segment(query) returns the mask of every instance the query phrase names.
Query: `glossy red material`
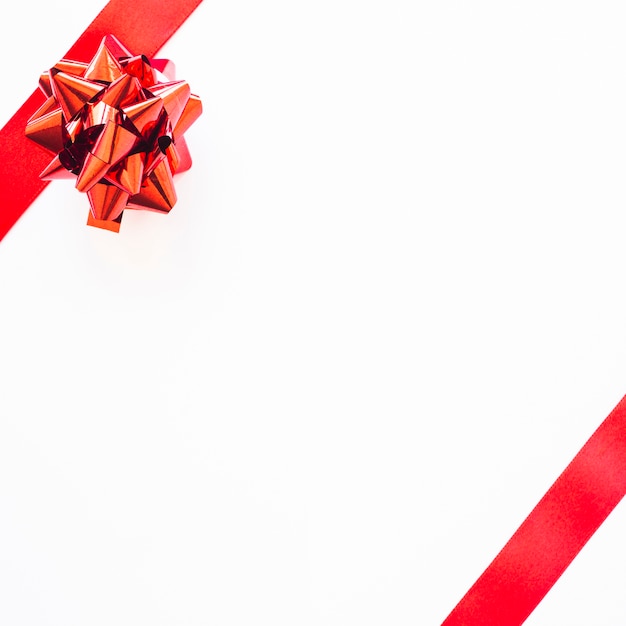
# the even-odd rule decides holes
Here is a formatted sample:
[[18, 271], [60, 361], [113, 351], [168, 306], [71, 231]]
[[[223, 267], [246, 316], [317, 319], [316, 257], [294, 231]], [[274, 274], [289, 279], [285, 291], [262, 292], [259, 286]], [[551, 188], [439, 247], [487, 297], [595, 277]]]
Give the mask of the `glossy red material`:
[[143, 85], [154, 85], [158, 82], [155, 70], [145, 56], [141, 55], [140, 56], [132, 57], [122, 62], [126, 73], [131, 76], [138, 78]]
[[129, 194], [121, 189], [113, 185], [98, 183], [91, 187], [87, 193], [91, 207], [91, 213], [96, 220], [101, 221], [114, 221], [121, 217], [123, 210], [125, 209], [129, 199]]
[[505, 546], [444, 622], [442, 626], [519, 626], [524, 622], [595, 532], [626, 494], [626, 396], [600, 426], [522, 524]]
[[[182, 129], [190, 124], [201, 111], [200, 100], [196, 95], [192, 101], [189, 85], [183, 80], [160, 83], [146, 56], [132, 57], [130, 51], [112, 35], [106, 35], [89, 65], [64, 59], [49, 71], [49, 82], [40, 86], [45, 95], [50, 89], [53, 93], [29, 121], [25, 131], [28, 138], [56, 155], [40, 176], [45, 179], [66, 178], [59, 166], [76, 178], [76, 189], [88, 193], [93, 220], [88, 223], [117, 231], [125, 207], [169, 213], [176, 201], [172, 178], [181, 162], [175, 147], [174, 128]], [[115, 220], [115, 228], [102, 223]]]
[[63, 113], [61, 109], [53, 98], [49, 98], [41, 109], [48, 110], [48, 103], [52, 100], [55, 107], [52, 111], [43, 113], [43, 114], [31, 119], [27, 125], [25, 131], [27, 137], [51, 152], [57, 153], [63, 150], [68, 135], [63, 125]]
[[[65, 56], [70, 62], [62, 67], [56, 67], [66, 74], [74, 74], [76, 64], [80, 65], [80, 72], [84, 70], [94, 57], [103, 38], [112, 33], [133, 50], [140, 51], [150, 59], [156, 53], [200, 4], [202, 0], [177, 0], [173, 2], [158, 0], [111, 0], [78, 39]], [[6, 148], [11, 157], [4, 160], [0, 172], [0, 186], [3, 192], [3, 201], [0, 210], [0, 239], [2, 239], [49, 182], [39, 179], [39, 173], [50, 164], [50, 155], [36, 147], [25, 135], [24, 130], [27, 122], [52, 93], [49, 74], [44, 74], [40, 80], [41, 89], [34, 92], [0, 131], [0, 141]]]
[[163, 100], [158, 97], [153, 97], [143, 101], [123, 108], [122, 111], [126, 118], [139, 133], [147, 132], [148, 125], [155, 125], [160, 116], [163, 109]]
[[178, 121], [174, 127], [173, 136], [174, 141], [178, 141], [194, 122], [198, 119], [201, 114], [202, 110], [201, 102], [198, 96], [191, 94]]
[[129, 52], [122, 46], [118, 40], [108, 35], [102, 41], [95, 56], [91, 61], [84, 73], [84, 78], [90, 81], [104, 82], [109, 84], [122, 77], [123, 74], [121, 65], [118, 60], [117, 56], [128, 56]]
[[53, 96], [62, 110], [65, 118], [64, 123], [66, 124], [70, 122], [74, 116], [81, 112], [85, 105], [103, 91], [103, 85], [86, 80], [79, 77], [61, 72], [50, 74]]

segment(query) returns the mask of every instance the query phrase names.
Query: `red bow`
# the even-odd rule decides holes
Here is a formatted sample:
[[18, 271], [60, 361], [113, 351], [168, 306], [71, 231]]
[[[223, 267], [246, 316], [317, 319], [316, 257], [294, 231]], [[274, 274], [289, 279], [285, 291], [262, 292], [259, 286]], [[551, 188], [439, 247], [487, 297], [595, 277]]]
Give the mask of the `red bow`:
[[43, 180], [75, 178], [77, 190], [87, 193], [91, 207], [88, 224], [118, 232], [124, 208], [169, 212], [176, 202], [173, 174], [188, 169], [192, 163], [182, 135], [199, 116], [202, 110], [200, 99], [191, 93], [186, 81], [163, 82], [154, 66], [164, 68], [165, 62], [151, 63], [146, 56], [134, 56], [112, 35], [107, 35], [103, 39], [94, 57], [87, 63], [64, 59], [40, 77], [40, 88], [47, 99], [26, 125], [26, 136], [55, 155], [40, 175]]
[[[160, 0], [111, 0], [66, 54], [65, 58], [88, 64], [98, 49], [103, 37], [111, 32], [132, 50], [140, 51], [151, 59], [155, 54], [200, 4], [202, 0], [177, 0], [173, 3]], [[4, 161], [0, 170], [0, 188], [2, 192], [2, 205], [0, 209], [0, 240], [4, 237], [20, 217], [47, 185], [48, 181], [40, 180], [39, 175], [49, 163], [50, 159], [47, 153], [37, 148], [25, 135], [25, 128], [29, 120], [46, 101], [44, 94], [39, 89], [33, 93], [0, 131], [0, 141], [10, 156]]]

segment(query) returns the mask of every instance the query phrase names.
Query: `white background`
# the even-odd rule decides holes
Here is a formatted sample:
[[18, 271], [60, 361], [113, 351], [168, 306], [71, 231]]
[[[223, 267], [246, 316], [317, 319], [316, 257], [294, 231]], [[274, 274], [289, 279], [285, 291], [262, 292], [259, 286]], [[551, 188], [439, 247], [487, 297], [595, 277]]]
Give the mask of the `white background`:
[[[169, 216], [128, 211], [119, 236], [85, 226], [88, 201], [67, 182], [52, 183], [0, 245], [0, 623], [15, 626], [437, 625], [443, 620], [626, 390], [626, 7], [620, 2], [455, 2], [323, 0], [206, 0], [162, 51], [204, 101], [205, 114], [187, 134], [196, 165], [176, 182], [180, 201]], [[535, 626], [625, 625], [626, 511], [621, 504], [526, 623]], [[2, 125], [36, 85], [39, 72], [57, 62], [103, 5], [103, 0], [5, 4], [0, 14], [0, 53], [3, 59]]]

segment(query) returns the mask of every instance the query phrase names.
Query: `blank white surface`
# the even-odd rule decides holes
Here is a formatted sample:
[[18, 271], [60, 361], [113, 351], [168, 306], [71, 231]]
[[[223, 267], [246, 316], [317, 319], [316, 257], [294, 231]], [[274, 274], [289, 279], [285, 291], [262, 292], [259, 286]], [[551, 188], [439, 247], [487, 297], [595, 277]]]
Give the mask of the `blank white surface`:
[[[119, 236], [86, 227], [87, 199], [62, 181], [49, 186], [0, 245], [0, 622], [15, 626], [248, 625], [440, 624], [626, 390], [625, 195], [626, 150], [625, 9], [619, 2], [408, 2], [206, 0], [162, 51], [204, 101], [205, 114], [187, 134], [195, 166], [177, 179], [179, 202], [169, 216], [127, 212]], [[624, 509], [622, 503], [526, 623], [610, 626], [626, 623]], [[13, 90], [3, 94], [0, 122], [4, 123], [35, 86], [39, 72], [58, 60], [102, 6], [101, 1], [20, 4], [2, 9], [0, 49]]]

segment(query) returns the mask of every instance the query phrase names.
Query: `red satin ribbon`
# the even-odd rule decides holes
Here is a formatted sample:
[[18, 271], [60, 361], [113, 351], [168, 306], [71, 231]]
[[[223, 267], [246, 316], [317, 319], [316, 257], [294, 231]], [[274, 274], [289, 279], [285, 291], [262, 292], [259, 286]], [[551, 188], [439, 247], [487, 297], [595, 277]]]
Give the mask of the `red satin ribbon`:
[[[151, 58], [166, 42], [198, 6], [202, 0], [111, 0], [71, 48], [65, 56], [80, 61], [88, 62], [93, 56], [102, 38], [108, 34], [113, 34], [131, 50]], [[0, 145], [7, 147], [8, 157], [0, 169], [0, 240], [2, 239], [49, 182], [39, 180], [39, 174], [50, 160], [49, 155], [26, 139], [24, 132], [25, 124], [45, 99], [42, 93], [38, 90], [33, 93], [0, 131]]]
[[605, 420], [542, 499], [505, 546], [444, 622], [442, 626], [518, 626], [523, 623], [626, 493], [626, 396]]

